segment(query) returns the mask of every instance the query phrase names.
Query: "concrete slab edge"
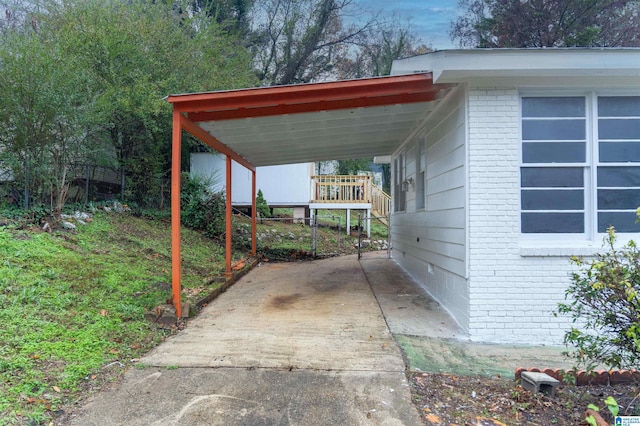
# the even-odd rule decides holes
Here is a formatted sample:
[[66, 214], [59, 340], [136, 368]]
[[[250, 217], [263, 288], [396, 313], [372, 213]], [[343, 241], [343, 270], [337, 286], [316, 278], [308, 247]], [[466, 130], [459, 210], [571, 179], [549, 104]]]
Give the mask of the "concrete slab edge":
[[236, 282], [259, 264], [262, 259], [262, 255], [257, 255], [257, 256], [249, 258], [243, 268], [237, 271], [233, 271], [230, 277], [224, 277], [224, 282], [218, 287], [213, 290], [203, 297], [199, 298], [195, 303], [196, 308], [199, 310], [205, 305], [209, 303], [223, 293]]

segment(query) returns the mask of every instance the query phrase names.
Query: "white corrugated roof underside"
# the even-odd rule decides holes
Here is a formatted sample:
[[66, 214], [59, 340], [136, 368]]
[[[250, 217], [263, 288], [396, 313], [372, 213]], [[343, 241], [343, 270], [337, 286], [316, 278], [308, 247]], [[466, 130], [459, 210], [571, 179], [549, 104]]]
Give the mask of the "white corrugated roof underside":
[[399, 104], [384, 106], [290, 114], [199, 123], [201, 127], [256, 166], [261, 166], [390, 155], [397, 149], [435, 107], [438, 101], [417, 103]]

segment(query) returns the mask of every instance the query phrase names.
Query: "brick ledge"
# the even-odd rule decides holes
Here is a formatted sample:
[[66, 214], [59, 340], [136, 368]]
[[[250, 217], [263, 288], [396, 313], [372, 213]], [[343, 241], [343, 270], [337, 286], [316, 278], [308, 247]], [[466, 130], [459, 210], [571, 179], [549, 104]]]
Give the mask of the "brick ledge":
[[543, 369], [519, 367], [515, 369], [515, 380], [521, 379], [521, 374], [526, 371], [533, 372], [542, 372], [554, 378], [564, 384], [574, 384], [578, 386], [593, 385], [612, 385], [626, 383], [640, 383], [640, 371], [635, 369], [627, 370], [595, 370], [590, 373], [584, 370], [575, 371], [575, 370], [552, 369], [548, 368]]

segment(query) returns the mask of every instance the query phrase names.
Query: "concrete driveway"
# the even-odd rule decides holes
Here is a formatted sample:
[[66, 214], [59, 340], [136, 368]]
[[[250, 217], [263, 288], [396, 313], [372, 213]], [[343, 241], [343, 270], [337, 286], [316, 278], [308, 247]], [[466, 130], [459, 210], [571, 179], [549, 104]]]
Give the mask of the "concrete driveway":
[[203, 310], [183, 332], [169, 339], [139, 362], [142, 367], [129, 370], [120, 384], [95, 396], [82, 408], [68, 416], [61, 424], [82, 425], [400, 425], [422, 425], [416, 408], [412, 405], [402, 355], [391, 334], [364, 272], [356, 257], [350, 256], [310, 262], [283, 264], [264, 264], [247, 275]]

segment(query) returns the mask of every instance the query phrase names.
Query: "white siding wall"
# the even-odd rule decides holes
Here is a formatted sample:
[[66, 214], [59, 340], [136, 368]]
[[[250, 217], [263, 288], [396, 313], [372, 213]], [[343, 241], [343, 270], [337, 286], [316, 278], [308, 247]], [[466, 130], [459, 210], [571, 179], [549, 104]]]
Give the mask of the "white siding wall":
[[426, 145], [426, 209], [416, 210], [416, 199], [415, 186], [407, 192], [406, 211], [393, 215], [391, 235], [393, 247], [393, 256], [399, 264], [424, 286], [427, 291], [451, 313], [465, 332], [469, 327], [469, 292], [466, 278], [465, 213], [466, 196], [465, 183], [465, 114], [464, 91], [461, 87], [451, 97], [443, 101], [436, 111], [430, 115], [424, 127], [394, 157], [403, 152], [407, 158], [406, 177], [416, 179], [416, 167], [417, 139], [421, 134], [425, 135]]
[[[256, 192], [261, 189], [264, 197], [270, 205], [308, 205], [310, 200], [310, 177], [313, 171], [313, 163], [300, 163], [287, 165], [256, 167]], [[214, 191], [222, 191], [225, 187], [226, 160], [224, 156], [207, 153], [191, 153], [191, 175], [199, 175], [212, 180]], [[232, 160], [232, 203], [238, 205], [251, 205], [251, 172], [238, 163]]]
[[521, 256], [519, 221], [520, 199], [519, 167], [520, 163], [520, 132], [519, 95], [517, 89], [473, 88], [468, 93], [469, 123], [469, 234], [470, 334], [471, 340], [496, 342], [561, 344], [563, 335], [570, 325], [565, 318], [555, 318], [552, 313], [563, 299], [571, 268], [567, 256]]

